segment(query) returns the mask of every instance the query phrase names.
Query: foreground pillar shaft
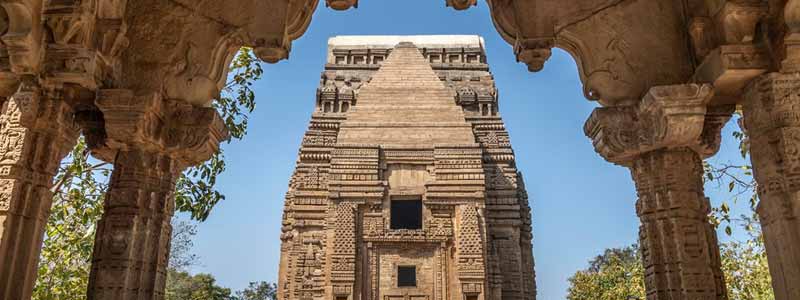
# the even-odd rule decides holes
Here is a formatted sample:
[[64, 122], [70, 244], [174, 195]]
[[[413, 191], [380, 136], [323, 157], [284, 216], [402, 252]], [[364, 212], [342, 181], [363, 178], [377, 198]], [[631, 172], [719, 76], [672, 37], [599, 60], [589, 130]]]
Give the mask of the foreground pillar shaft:
[[24, 86], [16, 94], [4, 102], [0, 114], [0, 299], [18, 300], [30, 298], [36, 278], [38, 261], [44, 232], [52, 200], [52, 181], [61, 160], [77, 140], [77, 131], [72, 122], [72, 113], [68, 106], [51, 94], [45, 97], [38, 87]]
[[173, 160], [168, 156], [162, 154], [137, 150], [119, 151], [115, 163], [115, 167], [104, 206], [105, 212], [98, 225], [90, 280], [89, 299], [97, 300], [126, 299], [163, 299], [172, 228], [170, 223], [174, 210], [174, 187], [179, 173]]
[[751, 157], [760, 200], [757, 210], [760, 218], [776, 300], [800, 299], [800, 219], [800, 162], [800, 98], [797, 94], [800, 89], [800, 73], [787, 74], [773, 73], [764, 76], [750, 86], [745, 97], [744, 116], [751, 147]]
[[727, 299], [722, 273], [716, 233], [707, 216], [710, 211], [709, 200], [704, 196], [702, 159], [715, 153], [719, 146], [719, 132], [732, 113], [732, 107], [708, 109], [707, 104], [713, 94], [710, 85], [688, 85], [654, 86], [636, 106], [597, 108], [586, 123], [585, 132], [593, 141], [596, 151], [607, 160], [629, 168], [638, 190], [637, 213], [641, 221], [640, 241], [645, 274], [647, 300]]
[[100, 90], [94, 103], [103, 112], [105, 140], [93, 146], [93, 153], [100, 158], [115, 164], [104, 205], [104, 214], [98, 224], [87, 298], [91, 300], [163, 300], [171, 236], [171, 220], [174, 210], [174, 191], [177, 178], [187, 167], [198, 164], [210, 158], [218, 150], [219, 142], [227, 138], [225, 126], [215, 109], [206, 107], [196, 107], [184, 102], [163, 99], [157, 94], [135, 96], [131, 90]]
[[631, 170], [637, 189], [637, 214], [641, 220], [640, 233], [640, 243], [645, 271], [647, 299], [654, 300], [679, 299], [722, 299], [724, 295], [724, 283], [720, 267], [720, 260], [716, 234], [707, 217], [710, 211], [710, 202], [703, 194], [702, 162], [698, 154], [690, 149], [683, 148], [674, 150], [659, 150], [644, 154], [634, 161]]

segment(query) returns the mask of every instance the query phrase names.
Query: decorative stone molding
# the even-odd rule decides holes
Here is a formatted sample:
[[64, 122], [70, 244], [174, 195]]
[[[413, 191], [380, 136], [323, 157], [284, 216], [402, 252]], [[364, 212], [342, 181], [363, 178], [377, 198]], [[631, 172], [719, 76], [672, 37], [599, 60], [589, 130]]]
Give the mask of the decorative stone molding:
[[707, 153], [706, 148], [715, 148], [719, 145], [706, 145], [702, 139], [707, 109], [706, 105], [713, 95], [712, 86], [689, 84], [687, 85], [662, 86], [652, 87], [637, 107], [620, 107], [598, 108], [593, 111], [584, 128], [586, 135], [592, 139], [596, 151], [607, 160], [616, 164], [627, 165], [641, 154], [663, 148], [671, 148], [690, 147], [700, 153]]
[[115, 165], [104, 204], [104, 213], [97, 227], [88, 290], [88, 299], [95, 300], [130, 299], [163, 299], [172, 230], [170, 222], [174, 212], [174, 195], [175, 183], [182, 169], [178, 162], [171, 155], [133, 148], [119, 151], [115, 158]]
[[135, 96], [131, 90], [112, 90], [107, 89], [98, 91], [96, 104], [104, 116], [106, 141], [93, 150], [98, 158], [113, 162], [116, 151], [132, 149], [161, 153], [172, 156], [183, 168], [201, 163], [211, 157], [217, 150], [220, 143], [228, 138], [224, 123], [215, 109], [208, 107], [196, 107], [181, 101], [162, 99], [156, 94], [145, 96]]
[[39, 255], [52, 200], [53, 177], [57, 171], [61, 161], [67, 154], [77, 140], [77, 127], [72, 118], [72, 111], [63, 99], [59, 90], [44, 90], [34, 83], [26, 80], [20, 85], [20, 89], [11, 97], [3, 101], [0, 113], [0, 221], [0, 293], [0, 299], [30, 299], [36, 278]]
[[658, 150], [644, 153], [631, 163], [631, 173], [636, 185], [637, 197], [636, 210], [641, 222], [639, 234], [641, 251], [645, 272], [645, 283], [647, 299], [660, 300], [685, 299], [727, 299], [725, 284], [721, 270], [720, 256], [715, 228], [709, 223], [710, 202], [703, 192], [703, 170], [701, 158], [694, 150], [685, 147]]

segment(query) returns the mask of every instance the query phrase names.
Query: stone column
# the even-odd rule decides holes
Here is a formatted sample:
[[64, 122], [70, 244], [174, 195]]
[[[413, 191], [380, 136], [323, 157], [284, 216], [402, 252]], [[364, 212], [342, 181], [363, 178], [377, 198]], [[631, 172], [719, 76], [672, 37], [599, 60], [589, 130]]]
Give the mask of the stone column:
[[128, 90], [103, 90], [98, 93], [97, 105], [104, 115], [106, 136], [105, 146], [94, 150], [96, 155], [115, 164], [104, 206], [104, 213], [98, 225], [87, 299], [93, 300], [116, 299], [163, 299], [172, 228], [170, 223], [174, 210], [174, 190], [176, 181], [183, 169], [208, 159], [218, 148], [219, 142], [227, 137], [223, 122], [213, 108], [196, 107], [180, 102], [164, 100], [156, 96], [135, 96]]
[[59, 92], [44, 92], [36, 83], [26, 82], [20, 86], [18, 92], [4, 101], [0, 113], [0, 299], [19, 300], [30, 299], [37, 273], [37, 267], [44, 231], [51, 206], [53, 177], [57, 171], [60, 162], [77, 140], [77, 128], [73, 122], [72, 110], [60, 97]]
[[707, 85], [655, 86], [636, 107], [613, 107], [596, 109], [587, 122], [585, 129], [587, 135], [591, 138], [596, 149], [606, 160], [630, 168], [637, 190], [637, 214], [641, 220], [640, 233], [640, 243], [645, 271], [647, 300], [708, 299], [727, 299], [725, 287], [720, 267], [719, 251], [715, 229], [709, 222], [710, 204], [703, 191], [703, 177], [702, 159], [718, 150], [719, 116], [708, 114], [706, 106], [712, 95], [711, 87]]
[[760, 199], [757, 210], [761, 224], [773, 287], [776, 300], [800, 299], [800, 208], [800, 137], [800, 67], [800, 1], [790, 0], [785, 7], [785, 19], [788, 31], [784, 40], [786, 57], [781, 64], [780, 72], [765, 74], [755, 80], [745, 89], [743, 108], [745, 125], [750, 141], [750, 150], [754, 176], [758, 184], [758, 195]]
[[775, 296], [777, 300], [800, 299], [800, 219], [800, 141], [800, 77], [800, 73], [771, 73], [759, 78], [748, 87], [743, 105], [745, 124], [750, 141], [751, 157], [755, 179], [758, 183], [758, 193], [760, 200], [757, 210], [762, 227]]

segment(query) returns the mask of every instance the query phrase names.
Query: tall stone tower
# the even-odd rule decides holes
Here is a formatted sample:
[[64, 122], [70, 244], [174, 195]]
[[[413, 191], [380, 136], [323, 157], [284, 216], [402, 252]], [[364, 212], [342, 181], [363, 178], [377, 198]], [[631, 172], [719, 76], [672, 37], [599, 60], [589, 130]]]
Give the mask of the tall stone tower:
[[535, 299], [535, 288], [530, 209], [522, 178], [516, 167], [507, 131], [498, 113], [497, 91], [486, 61], [482, 38], [475, 36], [344, 36], [330, 38], [327, 62], [317, 94], [316, 107], [301, 146], [296, 170], [291, 179], [284, 210], [278, 294], [280, 300], [432, 300]]

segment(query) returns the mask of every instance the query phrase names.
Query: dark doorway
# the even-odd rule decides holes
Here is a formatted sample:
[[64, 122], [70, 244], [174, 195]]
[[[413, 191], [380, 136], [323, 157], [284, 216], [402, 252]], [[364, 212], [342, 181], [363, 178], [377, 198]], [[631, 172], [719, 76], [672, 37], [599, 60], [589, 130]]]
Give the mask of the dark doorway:
[[391, 222], [390, 229], [422, 229], [422, 203], [421, 199], [411, 199], [407, 200], [391, 200]]
[[398, 276], [397, 287], [416, 287], [416, 266], [398, 266]]

